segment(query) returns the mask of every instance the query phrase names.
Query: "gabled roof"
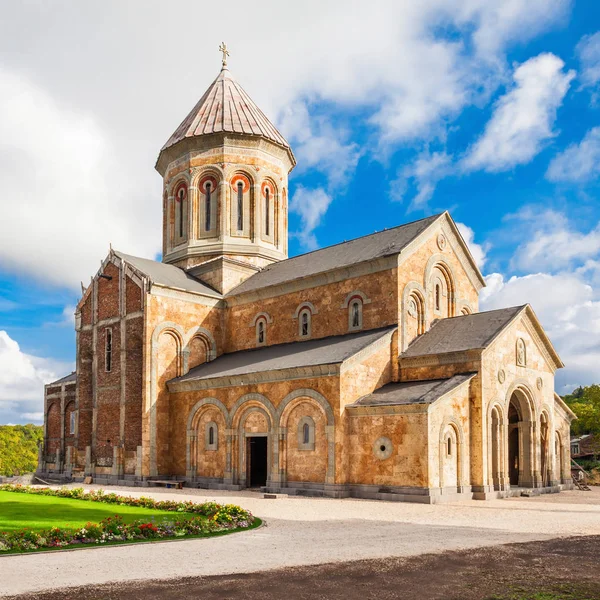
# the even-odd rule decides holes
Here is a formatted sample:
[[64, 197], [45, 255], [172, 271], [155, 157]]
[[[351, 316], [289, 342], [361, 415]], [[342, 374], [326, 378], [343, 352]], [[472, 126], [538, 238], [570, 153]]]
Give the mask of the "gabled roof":
[[505, 327], [519, 314], [525, 309], [527, 305], [477, 313], [442, 319], [434, 323], [429, 331], [414, 340], [400, 358], [418, 357], [486, 348]]
[[73, 372], [66, 376], [53, 382], [46, 384], [46, 386], [52, 386], [64, 384], [72, 383], [76, 382], [77, 378], [76, 371], [73, 371]]
[[197, 293], [216, 298], [222, 298], [221, 294], [206, 284], [190, 275], [180, 268], [173, 265], [163, 263], [143, 258], [128, 255], [118, 251], [112, 250], [115, 256], [126, 262], [149, 278], [153, 284], [174, 289], [178, 289], [190, 292]]
[[362, 262], [399, 254], [407, 245], [444, 214], [443, 213], [413, 222], [341, 243], [271, 264], [246, 280], [226, 295], [230, 297], [336, 269], [347, 267]]
[[225, 354], [212, 361], [198, 366], [190, 370], [186, 375], [170, 380], [169, 384], [178, 382], [197, 381], [227, 377], [237, 377], [255, 373], [324, 365], [334, 365], [339, 364], [395, 330], [395, 326], [385, 328], [300, 342], [287, 343]]
[[224, 67], [196, 105], [172, 135], [163, 147], [161, 152], [187, 138], [218, 133], [234, 133], [246, 135], [263, 137], [285, 148], [291, 153], [290, 146], [283, 136], [269, 120], [232, 76], [228, 68]]
[[414, 381], [390, 383], [359, 399], [348, 408], [362, 406], [385, 406], [419, 404], [431, 404], [443, 396], [474, 377], [476, 373], [457, 374], [450, 378], [422, 381]]

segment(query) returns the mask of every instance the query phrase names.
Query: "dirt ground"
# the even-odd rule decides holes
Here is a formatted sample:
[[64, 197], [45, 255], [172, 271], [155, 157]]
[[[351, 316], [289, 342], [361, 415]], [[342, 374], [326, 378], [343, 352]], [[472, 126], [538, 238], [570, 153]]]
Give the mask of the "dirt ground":
[[205, 600], [237, 599], [287, 600], [324, 598], [336, 600], [393, 599], [402, 598], [474, 600], [585, 600], [600, 599], [600, 535], [558, 539], [409, 557], [359, 561], [282, 569], [239, 575], [215, 576], [158, 581], [131, 582], [93, 587], [87, 586], [24, 596], [12, 596], [16, 599], [48, 600], [52, 599], [159, 600], [198, 598]]

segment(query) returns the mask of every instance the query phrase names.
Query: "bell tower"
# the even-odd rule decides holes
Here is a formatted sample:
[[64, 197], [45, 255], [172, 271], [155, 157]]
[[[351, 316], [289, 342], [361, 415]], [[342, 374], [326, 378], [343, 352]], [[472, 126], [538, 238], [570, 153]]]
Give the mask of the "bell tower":
[[227, 49], [222, 43], [223, 61], [221, 72], [161, 150], [155, 167], [163, 178], [163, 261], [182, 268], [224, 294], [268, 264], [287, 258], [288, 250], [288, 175], [295, 165], [295, 159], [289, 144], [233, 77], [227, 67]]

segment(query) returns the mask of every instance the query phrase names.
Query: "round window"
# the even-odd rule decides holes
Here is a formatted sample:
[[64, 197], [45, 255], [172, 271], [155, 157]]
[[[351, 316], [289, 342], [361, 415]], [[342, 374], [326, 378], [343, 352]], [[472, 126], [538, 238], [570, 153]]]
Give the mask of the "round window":
[[385, 437], [380, 437], [374, 442], [373, 447], [373, 452], [376, 458], [380, 460], [384, 460], [388, 458], [392, 455], [393, 451], [393, 446], [392, 442], [389, 438]]

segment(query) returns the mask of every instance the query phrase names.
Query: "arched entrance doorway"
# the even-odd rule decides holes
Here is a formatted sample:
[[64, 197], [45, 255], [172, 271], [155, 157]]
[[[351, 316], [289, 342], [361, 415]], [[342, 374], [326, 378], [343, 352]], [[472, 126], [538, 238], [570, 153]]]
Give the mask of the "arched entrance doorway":
[[531, 406], [525, 391], [519, 388], [511, 394], [508, 409], [508, 471], [510, 486], [533, 487], [532, 455], [532, 436], [533, 422]]

